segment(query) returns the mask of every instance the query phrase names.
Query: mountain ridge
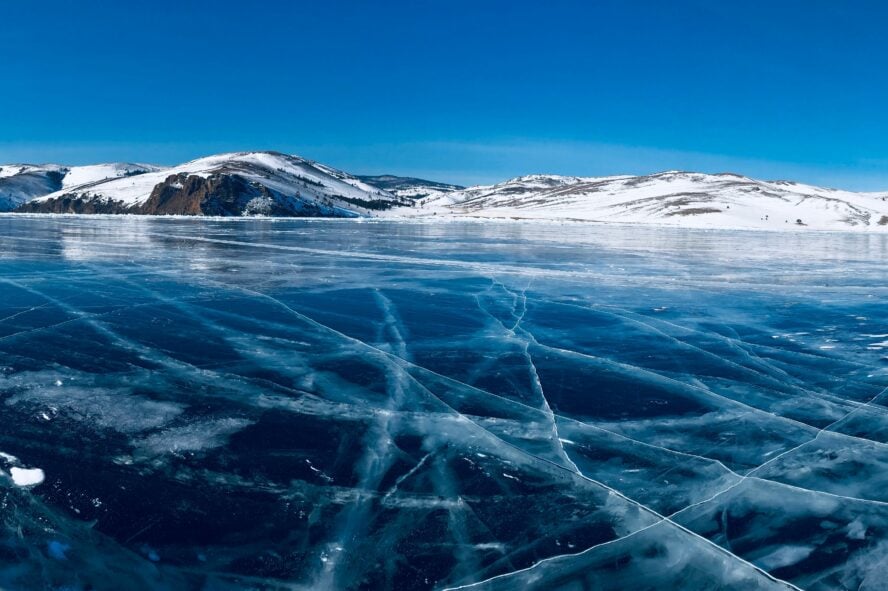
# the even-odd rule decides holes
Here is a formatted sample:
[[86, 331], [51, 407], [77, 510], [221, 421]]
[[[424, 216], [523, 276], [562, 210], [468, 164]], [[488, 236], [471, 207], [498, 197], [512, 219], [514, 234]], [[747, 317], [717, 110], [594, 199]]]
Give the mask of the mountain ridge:
[[100, 182], [109, 179], [155, 171], [161, 168], [153, 165], [122, 162], [76, 166], [67, 166], [49, 163], [41, 164], [8, 164], [0, 165], [0, 211], [13, 209], [37, 197], [63, 189]]
[[172, 167], [162, 168], [136, 176], [107, 179], [95, 183], [62, 189], [37, 197], [18, 207], [16, 211], [36, 213], [126, 213], [156, 215], [263, 215], [309, 217], [348, 217], [365, 216], [376, 210], [407, 204], [406, 200], [366, 184], [355, 177], [322, 164], [299, 157], [275, 152], [232, 152], [200, 158]]
[[517, 177], [492, 185], [478, 186], [423, 200], [417, 203], [421, 215], [511, 219], [534, 219], [658, 224], [702, 228], [780, 229], [888, 229], [888, 192], [862, 193], [818, 187], [790, 181], [762, 181], [734, 173], [701, 173], [672, 170], [641, 176], [621, 175], [602, 177], [580, 177], [536, 174]]
[[414, 177], [408, 177], [386, 174], [382, 175], [360, 175], [356, 177], [371, 185], [390, 192], [395, 195], [415, 200], [466, 189], [464, 186], [427, 180]]
[[590, 177], [538, 174], [523, 175], [494, 184], [469, 187], [397, 175], [352, 175], [318, 162], [277, 152], [255, 151], [217, 154], [169, 167], [124, 163], [71, 167], [56, 165], [0, 165], [0, 207], [26, 213], [125, 213], [149, 215], [255, 215], [305, 217], [370, 217], [456, 219], [463, 218], [642, 223], [701, 228], [888, 230], [888, 192], [855, 192], [814, 186], [787, 180], [765, 181], [730, 172], [712, 174], [675, 170], [637, 176], [629, 175]]

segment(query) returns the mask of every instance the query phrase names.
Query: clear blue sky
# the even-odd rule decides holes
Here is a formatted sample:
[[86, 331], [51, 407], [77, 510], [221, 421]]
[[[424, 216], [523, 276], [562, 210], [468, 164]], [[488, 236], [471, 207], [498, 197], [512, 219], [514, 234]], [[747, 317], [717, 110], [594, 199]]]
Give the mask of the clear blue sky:
[[784, 0], [559, 1], [439, 0], [192, 1], [0, 1], [0, 161], [57, 161], [72, 163], [128, 159], [171, 164], [216, 151], [270, 149], [298, 153], [356, 173], [392, 172], [466, 183], [497, 180], [531, 171], [576, 174], [642, 173], [665, 169], [730, 170], [767, 178], [790, 178], [849, 188], [888, 189], [888, 3], [880, 1]]

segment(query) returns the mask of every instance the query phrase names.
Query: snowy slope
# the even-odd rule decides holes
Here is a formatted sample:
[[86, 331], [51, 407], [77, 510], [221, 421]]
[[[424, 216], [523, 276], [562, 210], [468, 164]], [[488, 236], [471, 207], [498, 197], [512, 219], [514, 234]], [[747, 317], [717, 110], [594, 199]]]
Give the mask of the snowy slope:
[[69, 167], [52, 164], [39, 165], [21, 164], [0, 165], [0, 211], [8, 211], [35, 198], [60, 190], [120, 177], [158, 170], [155, 166], [141, 164], [121, 163], [109, 163], [96, 165]]
[[247, 214], [352, 216], [357, 215], [371, 215], [376, 211], [407, 202], [335, 169], [297, 157], [273, 152], [242, 152], [216, 155], [198, 159], [181, 165], [144, 174], [62, 189], [34, 200], [22, 210], [29, 211], [132, 213]]
[[782, 181], [762, 181], [734, 174], [708, 174], [673, 171], [643, 176], [578, 177], [537, 174], [519, 177], [494, 185], [464, 188], [453, 185], [390, 175], [357, 177], [313, 161], [274, 152], [241, 152], [210, 156], [168, 168], [134, 164], [106, 164], [80, 167], [13, 165], [0, 166], [0, 209], [34, 212], [77, 213], [133, 213], [144, 214], [404, 217], [536, 219], [658, 224], [700, 228], [888, 230], [888, 193], [857, 193]]
[[67, 169], [62, 166], [51, 164], [42, 165], [24, 164], [5, 164], [0, 166], [0, 179], [6, 179], [24, 174], [30, 174], [50, 172], [50, 171], [64, 173]]
[[159, 171], [162, 167], [145, 164], [121, 163], [107, 163], [94, 165], [70, 167], [63, 180], [63, 189], [68, 189], [84, 185], [93, 184], [108, 179], [135, 176], [143, 173]]
[[9, 211], [35, 197], [49, 193], [60, 188], [67, 170], [65, 167], [54, 165], [39, 165], [14, 164], [0, 166], [0, 211]]
[[356, 177], [369, 184], [398, 196], [413, 200], [427, 198], [434, 198], [443, 196], [452, 192], [465, 189], [461, 186], [437, 182], [411, 177], [403, 177], [392, 175], [368, 175]]
[[706, 174], [671, 171], [645, 176], [575, 177], [536, 175], [520, 177], [495, 185], [474, 187], [420, 200], [417, 210], [398, 210], [392, 213], [404, 215], [569, 220], [665, 224], [678, 226], [704, 228], [797, 229], [888, 229], [888, 193], [859, 193], [823, 188], [785, 181], [761, 181], [734, 174]]

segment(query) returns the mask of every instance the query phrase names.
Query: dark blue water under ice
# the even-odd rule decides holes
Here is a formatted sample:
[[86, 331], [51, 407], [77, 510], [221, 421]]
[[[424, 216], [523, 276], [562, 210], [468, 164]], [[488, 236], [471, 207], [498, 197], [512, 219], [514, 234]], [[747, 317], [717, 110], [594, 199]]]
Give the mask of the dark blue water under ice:
[[[330, 221], [240, 221], [0, 216], [0, 518], [0, 589], [114, 590], [345, 589], [885, 589], [888, 573], [888, 237], [867, 234], [710, 232], [624, 226]], [[37, 475], [41, 484], [17, 485], [11, 473]]]

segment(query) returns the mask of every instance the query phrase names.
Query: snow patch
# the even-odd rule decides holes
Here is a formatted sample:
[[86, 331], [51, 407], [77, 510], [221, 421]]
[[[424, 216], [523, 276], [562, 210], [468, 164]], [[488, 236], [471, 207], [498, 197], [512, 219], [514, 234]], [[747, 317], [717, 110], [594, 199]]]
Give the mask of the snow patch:
[[10, 472], [13, 481], [17, 486], [24, 487], [35, 486], [40, 484], [44, 481], [45, 477], [43, 470], [38, 468], [31, 468], [31, 469], [16, 467], [11, 467]]

